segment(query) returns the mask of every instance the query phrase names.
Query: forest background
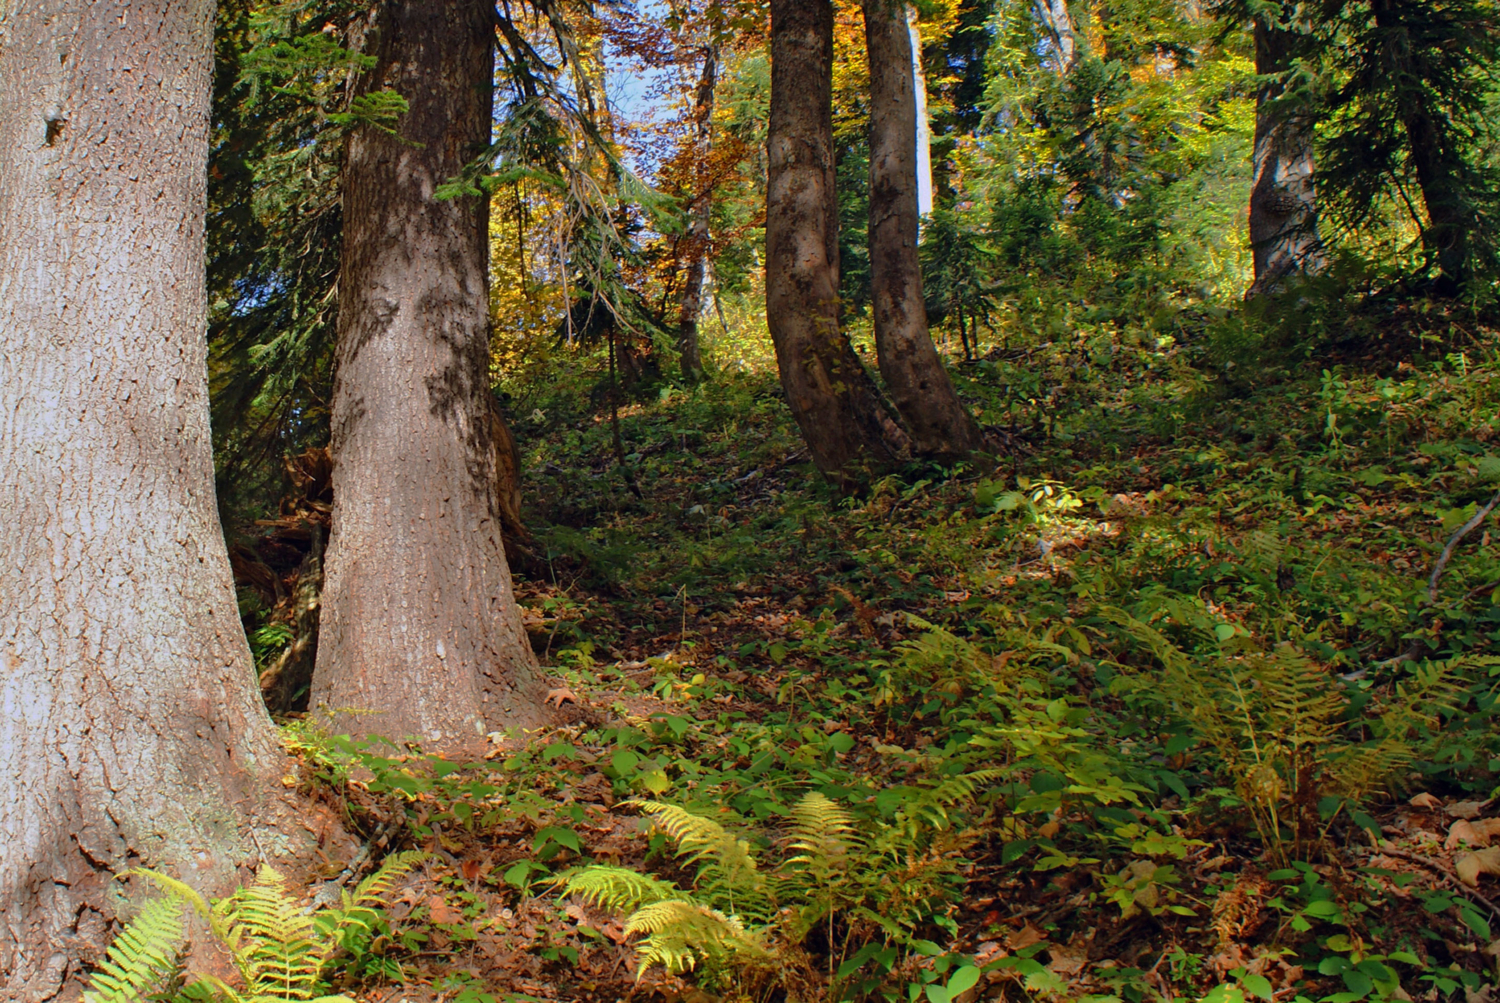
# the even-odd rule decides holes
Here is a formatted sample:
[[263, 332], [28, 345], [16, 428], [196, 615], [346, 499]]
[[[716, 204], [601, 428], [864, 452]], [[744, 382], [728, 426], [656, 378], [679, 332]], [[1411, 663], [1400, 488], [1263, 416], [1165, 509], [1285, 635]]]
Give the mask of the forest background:
[[[804, 1000], [1486, 1000], [1500, 971], [1497, 693], [1500, 561], [1486, 523], [1496, 503], [1500, 10], [1484, 0], [1337, 3], [1011, 0], [505, 5], [226, 0], [161, 8], [54, 1], [0, 11], [0, 121], [0, 331], [10, 526], [1, 550], [8, 793], [0, 803], [0, 975], [18, 1000], [88, 991], [91, 999]], [[154, 81], [179, 79], [188, 95], [163, 116]]]

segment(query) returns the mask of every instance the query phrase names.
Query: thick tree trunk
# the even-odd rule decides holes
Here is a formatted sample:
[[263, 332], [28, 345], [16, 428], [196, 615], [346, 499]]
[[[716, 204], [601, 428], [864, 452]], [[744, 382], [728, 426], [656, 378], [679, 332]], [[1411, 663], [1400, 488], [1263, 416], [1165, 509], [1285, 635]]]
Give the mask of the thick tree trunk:
[[[1279, 292], [1294, 275], [1316, 273], [1325, 265], [1318, 229], [1314, 182], [1313, 136], [1312, 123], [1284, 105], [1282, 85], [1274, 82], [1263, 85], [1257, 97], [1257, 115], [1253, 154], [1255, 178], [1250, 198], [1249, 229], [1255, 278], [1247, 296]], [[1281, 73], [1290, 68], [1292, 33], [1257, 21], [1255, 29], [1257, 72], [1263, 75]]]
[[541, 678], [522, 626], [503, 550], [488, 372], [487, 205], [481, 197], [436, 201], [433, 190], [484, 148], [490, 136], [493, 9], [479, 0], [446, 3], [388, 0], [378, 8], [366, 48], [377, 62], [360, 87], [393, 89], [410, 103], [396, 137], [368, 127], [351, 137], [345, 172], [337, 370], [333, 405], [334, 509], [311, 707], [334, 713], [341, 729], [399, 740], [414, 736], [437, 748], [461, 747], [502, 726], [540, 724], [545, 718]]
[[905, 8], [901, 0], [864, 0], [863, 8], [871, 82], [869, 238], [874, 329], [880, 370], [895, 406], [910, 431], [915, 453], [948, 460], [965, 457], [982, 445], [977, 426], [958, 398], [931, 338], [926, 317], [918, 252], [917, 127], [913, 58]]
[[208, 893], [223, 891], [255, 851], [245, 830], [283, 764], [273, 730], [256, 691], [215, 502], [208, 415], [204, 230], [213, 0], [32, 0], [8, 4], [0, 25], [0, 535], [0, 998], [45, 1000], [86, 961], [97, 958], [120, 886], [111, 875], [141, 862], [177, 874]]
[[782, 387], [814, 461], [822, 473], [841, 486], [850, 487], [872, 468], [884, 467], [905, 456], [910, 442], [885, 411], [877, 391], [838, 325], [837, 207], [832, 150], [831, 75], [833, 13], [830, 0], [773, 0], [771, 7], [772, 81], [768, 135], [767, 248], [767, 317], [776, 352]]
[[[685, 240], [687, 263], [685, 279], [679, 302], [678, 348], [682, 375], [685, 381], [696, 383], [704, 376], [697, 325], [702, 309], [704, 280], [708, 256], [712, 202], [712, 182], [707, 170], [700, 170], [690, 214], [690, 221]], [[717, 73], [718, 47], [712, 43], [706, 50], [702, 72], [696, 89], [694, 103], [695, 151], [694, 164], [702, 169], [711, 153], [712, 119]]]

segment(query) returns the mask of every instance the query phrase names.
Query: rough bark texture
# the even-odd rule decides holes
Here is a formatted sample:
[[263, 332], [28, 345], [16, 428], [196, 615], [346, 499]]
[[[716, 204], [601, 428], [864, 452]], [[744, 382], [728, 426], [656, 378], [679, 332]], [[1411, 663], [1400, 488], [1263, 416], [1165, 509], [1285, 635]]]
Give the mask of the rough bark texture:
[[[690, 220], [684, 243], [686, 267], [683, 287], [679, 301], [678, 347], [682, 377], [689, 382], [698, 382], [703, 374], [698, 328], [698, 320], [702, 310], [704, 280], [708, 256], [712, 202], [711, 181], [702, 169], [690, 212]], [[706, 50], [703, 67], [694, 97], [695, 164], [705, 165], [711, 151], [711, 127], [717, 74], [718, 46], [710, 45]]]
[[394, 89], [410, 102], [396, 137], [369, 127], [351, 137], [345, 173], [337, 371], [332, 416], [334, 507], [311, 707], [335, 713], [339, 729], [398, 740], [416, 736], [436, 748], [462, 746], [503, 725], [537, 725], [546, 719], [540, 675], [521, 623], [502, 546], [488, 373], [487, 204], [481, 197], [436, 201], [433, 191], [487, 145], [490, 130], [493, 12], [487, 3], [389, 0], [378, 8], [365, 48], [377, 61], [359, 86]]
[[934, 458], [953, 459], [965, 457], [982, 445], [978, 427], [959, 400], [931, 339], [926, 316], [918, 255], [917, 118], [911, 42], [904, 4], [897, 0], [864, 0], [863, 10], [871, 81], [869, 239], [873, 318], [879, 367], [894, 405], [910, 431], [913, 451]]
[[223, 892], [255, 850], [244, 829], [281, 766], [280, 750], [255, 688], [215, 502], [208, 418], [204, 226], [213, 0], [30, 0], [0, 6], [0, 465], [0, 874], [0, 999], [44, 1000], [100, 950], [120, 887], [111, 874], [141, 862], [174, 873], [207, 892]]
[[833, 11], [830, 0], [773, 0], [771, 7], [772, 80], [768, 134], [767, 251], [767, 316], [783, 389], [815, 464], [832, 481], [847, 487], [868, 472], [902, 458], [910, 446], [906, 436], [887, 415], [875, 387], [838, 326], [837, 208], [832, 150], [831, 81]]
[[[1282, 85], [1274, 82], [1263, 85], [1257, 97], [1257, 115], [1253, 154], [1255, 175], [1249, 207], [1249, 234], [1252, 247], [1254, 278], [1248, 296], [1279, 291], [1293, 275], [1318, 272], [1325, 264], [1319, 236], [1315, 196], [1312, 124], [1284, 106]], [[1257, 72], [1264, 75], [1284, 72], [1290, 65], [1291, 33], [1257, 22], [1255, 29]]]

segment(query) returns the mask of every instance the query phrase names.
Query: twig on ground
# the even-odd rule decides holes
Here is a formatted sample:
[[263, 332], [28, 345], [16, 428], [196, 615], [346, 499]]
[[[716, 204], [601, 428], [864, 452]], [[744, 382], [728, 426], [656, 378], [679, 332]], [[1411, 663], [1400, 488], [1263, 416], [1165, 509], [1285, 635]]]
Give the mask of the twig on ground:
[[1442, 861], [1429, 857], [1400, 850], [1382, 841], [1376, 852], [1392, 857], [1409, 861], [1436, 871], [1445, 878], [1448, 885], [1470, 900], [1483, 905], [1495, 919], [1500, 920], [1500, 907], [1475, 889], [1470, 888], [1457, 879], [1456, 875]]

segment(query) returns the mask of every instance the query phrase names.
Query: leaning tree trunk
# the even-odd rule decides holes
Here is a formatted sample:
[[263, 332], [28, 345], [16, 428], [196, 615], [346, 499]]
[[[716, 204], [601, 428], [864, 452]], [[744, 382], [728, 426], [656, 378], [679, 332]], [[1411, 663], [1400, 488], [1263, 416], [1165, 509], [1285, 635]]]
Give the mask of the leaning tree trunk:
[[[1296, 275], [1316, 273], [1325, 264], [1319, 235], [1315, 196], [1312, 122], [1287, 105], [1282, 83], [1274, 80], [1263, 84], [1258, 94], [1253, 156], [1255, 177], [1250, 198], [1249, 230], [1255, 279], [1247, 294], [1251, 296], [1279, 291]], [[1255, 27], [1257, 73], [1264, 76], [1283, 73], [1291, 67], [1292, 33], [1257, 21]]]
[[396, 137], [368, 126], [351, 137], [344, 177], [343, 248], [333, 411], [334, 507], [311, 707], [332, 712], [343, 729], [398, 740], [413, 736], [440, 747], [460, 747], [503, 725], [536, 725], [545, 719], [540, 675], [523, 629], [503, 549], [488, 375], [487, 206], [483, 198], [434, 199], [434, 190], [485, 148], [490, 137], [493, 7], [478, 0], [448, 3], [388, 0], [378, 8], [366, 48], [377, 60], [360, 87], [393, 89], [410, 103]]
[[690, 211], [690, 220], [685, 239], [687, 262], [685, 279], [679, 302], [679, 318], [677, 344], [682, 376], [688, 382], [698, 382], [703, 375], [698, 326], [698, 320], [702, 310], [704, 281], [708, 256], [712, 199], [712, 177], [706, 165], [711, 152], [711, 129], [717, 73], [718, 47], [712, 42], [706, 49], [703, 67], [694, 98], [694, 136], [695, 196]]
[[815, 464], [832, 481], [847, 488], [871, 469], [885, 466], [905, 456], [910, 442], [885, 411], [879, 395], [838, 325], [837, 209], [832, 151], [831, 88], [833, 10], [830, 0], [773, 0], [771, 7], [772, 78], [768, 142], [766, 307], [783, 389]]
[[958, 398], [928, 331], [918, 253], [917, 117], [911, 41], [903, 0], [864, 0], [863, 8], [871, 83], [870, 130], [869, 248], [872, 274], [873, 317], [879, 367], [894, 405], [910, 430], [913, 450], [923, 455], [948, 460], [965, 457], [982, 445], [978, 428]]
[[111, 876], [140, 863], [177, 874], [208, 893], [224, 890], [255, 852], [246, 830], [280, 773], [281, 753], [255, 687], [215, 501], [208, 416], [204, 226], [213, 0], [27, 0], [0, 13], [0, 386], [0, 865], [0, 999], [49, 999], [83, 962], [98, 957], [120, 887]]

